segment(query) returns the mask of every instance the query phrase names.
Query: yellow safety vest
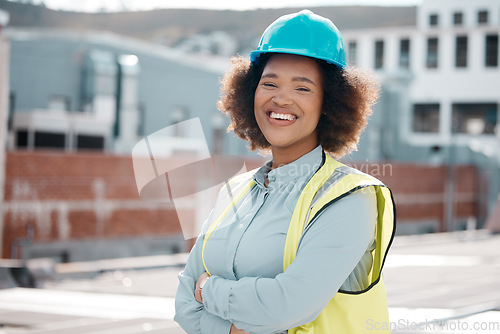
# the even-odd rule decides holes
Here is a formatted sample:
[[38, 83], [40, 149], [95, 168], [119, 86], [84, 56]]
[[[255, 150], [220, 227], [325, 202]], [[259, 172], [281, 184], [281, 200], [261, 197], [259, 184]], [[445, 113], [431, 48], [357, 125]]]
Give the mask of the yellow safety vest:
[[[377, 200], [378, 217], [376, 224], [376, 247], [372, 252], [373, 264], [368, 276], [370, 284], [366, 289], [359, 291], [349, 291], [339, 290], [316, 319], [309, 323], [288, 330], [289, 334], [334, 334], [390, 333], [390, 326], [386, 294], [381, 272], [389, 248], [394, 237], [395, 227], [395, 206], [390, 189], [375, 178], [343, 164], [327, 155], [325, 163], [311, 178], [300, 195], [291, 218], [285, 244], [283, 267], [285, 271], [295, 258], [298, 245], [304, 230], [325, 208], [351, 193], [360, 189], [370, 187], [374, 187]], [[202, 258], [206, 271], [210, 274], [204, 260], [205, 245], [213, 232], [229, 212], [253, 186], [254, 182], [251, 177], [256, 171], [251, 171], [235, 178], [232, 182], [237, 183], [238, 190], [230, 202], [208, 229], [203, 242], [202, 253]]]

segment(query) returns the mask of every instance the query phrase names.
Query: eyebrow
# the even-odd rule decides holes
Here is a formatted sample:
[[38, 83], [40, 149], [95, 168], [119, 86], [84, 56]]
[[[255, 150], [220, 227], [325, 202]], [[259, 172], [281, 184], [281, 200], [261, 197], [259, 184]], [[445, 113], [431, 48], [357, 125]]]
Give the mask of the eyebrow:
[[[312, 84], [316, 86], [316, 85], [313, 81], [306, 77], [295, 77], [291, 79], [293, 80], [292, 81], [306, 82]], [[262, 75], [261, 79], [262, 78], [272, 78], [276, 79], [279, 77], [274, 73], [269, 73]]]
[[310, 84], [316, 85], [313, 81], [306, 77], [295, 77], [291, 80], [294, 81], [298, 81], [312, 83]]

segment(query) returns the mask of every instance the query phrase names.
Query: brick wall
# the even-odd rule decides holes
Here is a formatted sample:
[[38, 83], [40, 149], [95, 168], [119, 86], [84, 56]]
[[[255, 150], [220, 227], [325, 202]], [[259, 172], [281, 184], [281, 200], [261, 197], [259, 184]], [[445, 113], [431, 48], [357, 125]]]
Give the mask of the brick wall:
[[[74, 241], [103, 240], [119, 240], [129, 238], [166, 238], [174, 236], [182, 238], [182, 231], [177, 214], [178, 211], [194, 225], [195, 216], [192, 212], [195, 202], [185, 201], [175, 208], [174, 204], [145, 201], [139, 197], [134, 175], [132, 160], [129, 156], [118, 156], [95, 153], [64, 154], [60, 152], [44, 151], [29, 152], [23, 151], [7, 152], [3, 235], [1, 257], [8, 258], [13, 255], [20, 256], [15, 249], [20, 242], [35, 244]], [[229, 157], [217, 160], [226, 166], [233, 166], [241, 160]], [[255, 168], [261, 164], [261, 160], [246, 160], [247, 169]], [[186, 185], [190, 175], [177, 175]], [[174, 164], [183, 165], [184, 156], [179, 156]], [[29, 231], [33, 231], [33, 240], [30, 240]], [[225, 169], [218, 164], [218, 169]]]
[[[121, 238], [155, 237], [160, 238], [183, 234], [172, 203], [155, 203], [142, 200], [137, 191], [131, 158], [127, 156], [118, 156], [95, 153], [66, 154], [59, 152], [42, 151], [28, 152], [7, 152], [2, 257], [12, 257], [13, 245], [29, 238], [28, 231], [33, 231], [33, 242], [37, 244], [89, 240], [117, 240]], [[436, 220], [441, 231], [445, 230], [447, 178], [448, 169], [445, 165], [436, 167], [410, 164], [390, 163], [375, 164], [352, 164], [357, 168], [379, 178], [392, 189], [396, 200], [399, 223]], [[475, 167], [459, 165], [456, 169], [454, 200], [455, 216], [459, 219], [477, 215], [477, 177]], [[246, 159], [247, 169], [256, 168], [262, 163], [262, 159]], [[225, 165], [234, 165], [234, 158], [221, 158]], [[179, 209], [193, 211], [188, 201], [188, 206]]]
[[[403, 224], [408, 222], [429, 221], [436, 221], [438, 225], [438, 231], [442, 232], [446, 231], [446, 213], [448, 205], [452, 205], [455, 221], [463, 221], [470, 217], [480, 218], [478, 210], [479, 202], [478, 176], [475, 166], [454, 166], [454, 172], [450, 170], [448, 166], [431, 166], [415, 164], [392, 163], [392, 172], [384, 174], [379, 177], [384, 183], [390, 187], [394, 194], [397, 210], [398, 223]], [[453, 194], [452, 199], [453, 203], [449, 201], [448, 191], [450, 186], [449, 181], [449, 173], [454, 173], [454, 183], [451, 190]]]

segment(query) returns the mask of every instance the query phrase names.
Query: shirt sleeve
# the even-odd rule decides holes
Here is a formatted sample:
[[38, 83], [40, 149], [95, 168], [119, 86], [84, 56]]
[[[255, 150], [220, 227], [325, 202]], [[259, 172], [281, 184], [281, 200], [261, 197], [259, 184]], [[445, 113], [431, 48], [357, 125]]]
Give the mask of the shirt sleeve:
[[298, 326], [314, 320], [338, 291], [340, 287], [356, 266], [374, 239], [377, 214], [375, 193], [372, 188], [365, 188], [350, 195], [329, 206], [306, 231], [301, 242], [295, 259], [285, 271], [274, 278], [245, 277], [237, 281], [228, 280], [213, 275], [204, 286], [202, 293], [204, 307], [209, 312], [232, 323], [238, 328], [250, 333], [273, 333]]
[[175, 307], [176, 313], [173, 319], [189, 334], [211, 334], [215, 333], [228, 334], [232, 323], [213, 314], [206, 311], [203, 305], [196, 300], [194, 294], [194, 289], [198, 278], [205, 270], [201, 258], [201, 250], [204, 236], [203, 232], [198, 238], [188, 258], [185, 268], [178, 276], [179, 280], [179, 284], [175, 299]]

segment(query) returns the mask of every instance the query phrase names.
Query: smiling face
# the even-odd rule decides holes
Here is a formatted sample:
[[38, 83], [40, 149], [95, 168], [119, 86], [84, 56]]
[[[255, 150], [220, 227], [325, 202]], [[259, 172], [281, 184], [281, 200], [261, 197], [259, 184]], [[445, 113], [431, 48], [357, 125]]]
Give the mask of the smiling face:
[[288, 54], [276, 54], [269, 59], [264, 69], [259, 83], [255, 92], [254, 109], [256, 120], [260, 129], [267, 140], [271, 145], [273, 156], [279, 152], [286, 152], [298, 158], [314, 149], [318, 144], [316, 127], [320, 119], [323, 99], [323, 79], [319, 64], [313, 58]]

